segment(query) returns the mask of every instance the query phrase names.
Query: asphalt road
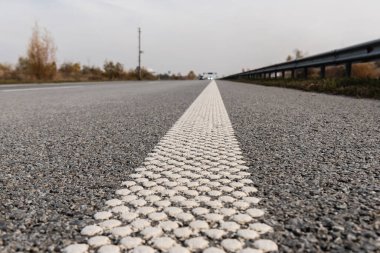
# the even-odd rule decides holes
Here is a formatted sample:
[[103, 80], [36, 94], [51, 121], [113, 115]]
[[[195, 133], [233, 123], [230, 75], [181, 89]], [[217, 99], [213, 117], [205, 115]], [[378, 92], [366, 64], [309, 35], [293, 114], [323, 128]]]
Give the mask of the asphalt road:
[[279, 243], [281, 252], [380, 252], [380, 101], [302, 92], [294, 90], [218, 81], [219, 87], [236, 134], [252, 173], [252, 179], [258, 188], [267, 212], [264, 222], [274, 227], [274, 232], [268, 237]]
[[[94, 213], [101, 208], [105, 199], [111, 199], [123, 180], [146, 156], [206, 86], [207, 81], [190, 82], [120, 83], [46, 85], [0, 86], [0, 252], [27, 251], [31, 252], [56, 251], [74, 241], [83, 240], [78, 231], [90, 222]], [[245, 157], [248, 162], [254, 183], [257, 187], [266, 213], [262, 221], [273, 226], [275, 232], [265, 236], [277, 243], [281, 252], [375, 252], [379, 250], [380, 222], [380, 101], [358, 99], [246, 84], [218, 81], [220, 91]]]
[[133, 168], [137, 167], [160, 139], [183, 113], [203, 89], [208, 82], [197, 81], [195, 82], [115, 83], [83, 84], [3, 86], [0, 87], [0, 207], [0, 252], [34, 252], [57, 251], [72, 240], [80, 239], [77, 230], [87, 225], [87, 221], [103, 204], [105, 199], [110, 198]]

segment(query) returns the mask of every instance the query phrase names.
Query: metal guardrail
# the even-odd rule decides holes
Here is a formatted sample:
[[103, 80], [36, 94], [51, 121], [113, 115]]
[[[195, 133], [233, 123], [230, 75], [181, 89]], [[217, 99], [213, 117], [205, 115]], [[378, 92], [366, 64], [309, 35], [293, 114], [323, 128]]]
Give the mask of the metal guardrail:
[[326, 69], [327, 66], [331, 66], [345, 64], [345, 73], [347, 77], [351, 77], [352, 67], [352, 63], [365, 62], [380, 59], [380, 39], [372, 41], [340, 49], [320, 54], [300, 59], [282, 63], [244, 72], [222, 78], [228, 80], [241, 78], [250, 79], [275, 78], [279, 77], [279, 72], [283, 78], [286, 71], [291, 71], [291, 77], [295, 79], [295, 71], [301, 69], [303, 70], [303, 77], [307, 79], [308, 68], [321, 68], [320, 77], [325, 79]]

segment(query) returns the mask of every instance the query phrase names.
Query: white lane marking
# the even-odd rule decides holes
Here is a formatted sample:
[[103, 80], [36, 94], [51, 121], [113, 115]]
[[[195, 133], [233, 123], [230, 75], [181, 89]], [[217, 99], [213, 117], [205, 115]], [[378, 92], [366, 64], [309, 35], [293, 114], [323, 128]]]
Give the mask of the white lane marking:
[[85, 86], [64, 86], [62, 87], [52, 87], [36, 88], [26, 88], [14, 89], [4, 90], [0, 90], [0, 92], [7, 93], [7, 92], [11, 92], [28, 91], [35, 91], [44, 90], [61, 89], [66, 89], [77, 88], [81, 88]]
[[250, 174], [246, 166], [229, 118], [215, 81], [212, 81], [162, 139], [144, 161], [142, 166], [136, 169], [134, 173], [129, 175], [129, 181], [122, 182], [122, 188], [116, 191], [116, 198], [105, 201], [105, 207], [94, 215], [94, 223], [82, 229], [81, 234], [87, 237], [87, 243], [69, 245], [63, 251], [67, 253], [87, 252], [87, 250], [102, 252], [167, 252], [171, 253], [190, 252], [268, 252], [277, 250], [277, 245], [270, 240], [260, 239], [261, 235], [274, 231], [271, 227], [256, 220], [264, 214], [263, 210], [257, 208], [259, 199], [253, 196], [256, 190], [249, 178]]

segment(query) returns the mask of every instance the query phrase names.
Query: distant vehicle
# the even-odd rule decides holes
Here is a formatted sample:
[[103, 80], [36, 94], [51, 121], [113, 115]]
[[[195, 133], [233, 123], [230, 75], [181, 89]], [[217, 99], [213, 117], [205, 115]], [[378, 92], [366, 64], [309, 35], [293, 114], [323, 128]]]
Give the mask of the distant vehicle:
[[200, 78], [202, 80], [213, 80], [217, 78], [217, 73], [215, 72], [210, 72], [206, 73], [203, 73]]

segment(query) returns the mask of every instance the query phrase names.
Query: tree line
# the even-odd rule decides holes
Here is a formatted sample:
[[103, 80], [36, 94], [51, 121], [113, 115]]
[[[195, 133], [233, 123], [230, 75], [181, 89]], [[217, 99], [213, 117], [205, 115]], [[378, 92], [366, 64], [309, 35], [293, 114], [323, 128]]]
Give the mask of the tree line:
[[[56, 56], [57, 48], [51, 35], [46, 29], [41, 29], [37, 23], [32, 30], [32, 35], [28, 43], [26, 56], [20, 57], [16, 65], [0, 63], [0, 81], [5, 82], [23, 82], [56, 81], [95, 81], [118, 80], [139, 80], [138, 69], [125, 69], [122, 63], [106, 60], [102, 67], [86, 65], [82, 65], [78, 62], [66, 62], [58, 66]], [[192, 80], [197, 79], [197, 75], [191, 70], [187, 75], [166, 73], [164, 74], [156, 74], [143, 67], [141, 70], [141, 79], [146, 80], [155, 80], [159, 79], [170, 80]]]

